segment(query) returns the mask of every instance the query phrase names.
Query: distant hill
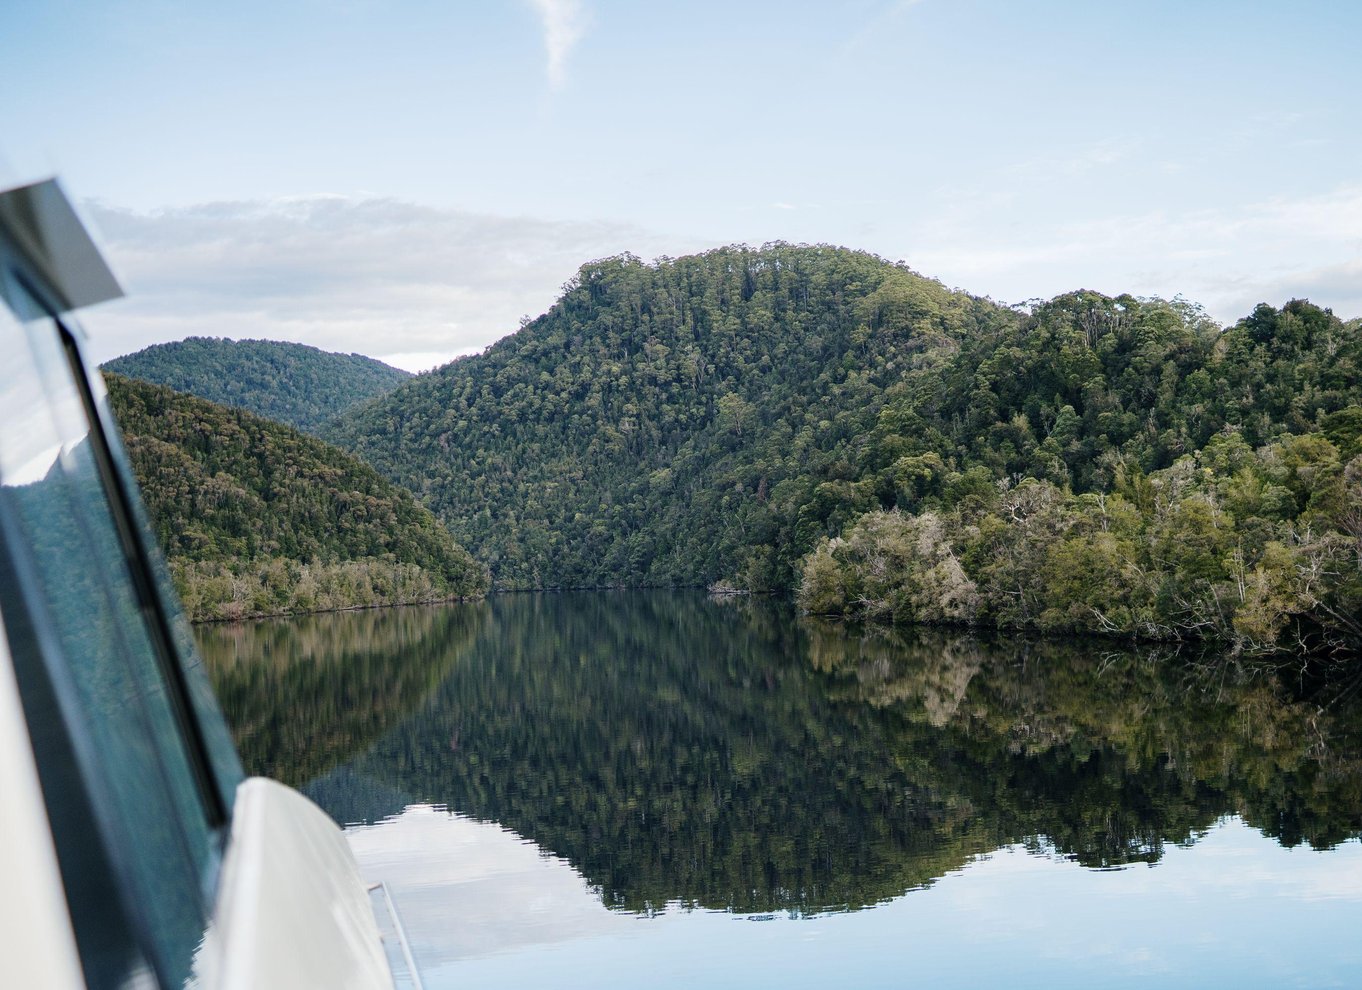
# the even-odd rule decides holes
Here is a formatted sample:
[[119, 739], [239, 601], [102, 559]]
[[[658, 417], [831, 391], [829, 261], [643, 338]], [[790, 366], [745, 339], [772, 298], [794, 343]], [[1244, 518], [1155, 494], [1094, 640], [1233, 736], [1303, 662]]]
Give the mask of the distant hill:
[[425, 375], [332, 423], [328, 435], [419, 495], [507, 588], [730, 584], [749, 590], [799, 590], [804, 609], [902, 621], [931, 621], [1167, 639], [1212, 638], [1246, 651], [1307, 650], [1362, 657], [1362, 328], [1302, 299], [1258, 308], [1231, 328], [1221, 328], [1192, 303], [1076, 291], [1029, 308], [1010, 308], [960, 292], [868, 254], [838, 248], [773, 245], [758, 250], [734, 247], [651, 264], [626, 256], [586, 264], [551, 310], [483, 353]]
[[937, 366], [967, 338], [987, 337], [1016, 322], [1016, 313], [865, 253], [838, 248], [778, 245], [759, 250], [728, 248], [651, 265], [627, 256], [587, 264], [549, 312], [485, 351], [421, 377], [337, 422], [329, 436], [419, 495], [490, 568], [499, 587], [699, 585], [744, 571], [751, 585], [789, 587], [795, 562], [823, 532], [850, 517], [810, 514], [821, 482], [858, 478], [864, 438], [873, 430], [892, 387], [913, 369]]
[[197, 620], [482, 596], [488, 585], [485, 571], [415, 499], [348, 454], [308, 435], [248, 413], [105, 371], [111, 402], [154, 525], [189, 613]]
[[331, 353], [301, 344], [263, 340], [233, 340], [222, 338], [192, 337], [182, 341], [155, 345], [110, 361], [103, 366], [108, 371], [160, 385], [218, 403], [239, 408], [311, 432], [341, 412], [387, 391], [413, 376], [408, 373], [363, 355]]

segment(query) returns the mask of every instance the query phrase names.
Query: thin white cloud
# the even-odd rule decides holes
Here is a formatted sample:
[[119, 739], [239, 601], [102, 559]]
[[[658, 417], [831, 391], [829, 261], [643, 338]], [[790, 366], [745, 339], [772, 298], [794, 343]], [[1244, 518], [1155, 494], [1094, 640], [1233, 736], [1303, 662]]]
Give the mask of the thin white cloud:
[[1317, 196], [1273, 199], [1222, 209], [1177, 212], [1166, 210], [1089, 220], [1047, 222], [1006, 227], [997, 218], [1014, 206], [1003, 194], [991, 194], [971, 202], [960, 197], [917, 230], [907, 260], [915, 269], [962, 287], [1003, 299], [1043, 297], [1082, 287], [1113, 293], [1171, 296], [1179, 294], [1205, 305], [1214, 317], [1225, 324], [1247, 315], [1255, 304], [1266, 301], [1278, 306], [1293, 297], [1306, 297], [1347, 319], [1362, 313], [1362, 186], [1348, 185]]
[[1038, 175], [1053, 175], [1057, 174], [1078, 175], [1114, 165], [1130, 158], [1132, 154], [1140, 150], [1136, 140], [1124, 136], [1106, 138], [1073, 150], [1067, 154], [1047, 154], [1020, 161], [1010, 166], [1010, 170], [1016, 173]]
[[583, 262], [628, 251], [645, 257], [677, 252], [678, 243], [623, 224], [550, 221], [523, 217], [501, 217], [424, 207], [395, 200], [321, 196], [287, 200], [217, 203], [145, 214], [96, 204], [89, 208], [101, 231], [105, 253], [129, 296], [84, 315], [96, 359], [102, 360], [155, 343], [196, 335], [291, 340], [331, 350], [387, 357], [414, 371], [480, 349], [516, 329], [522, 316], [544, 313]]
[[[584, 261], [628, 251], [645, 257], [684, 254], [716, 243], [668, 237], [626, 225], [493, 216], [420, 206], [390, 199], [317, 196], [284, 200], [220, 203], [148, 213], [94, 205], [90, 211], [129, 297], [86, 313], [95, 358], [102, 360], [155, 343], [196, 335], [293, 340], [331, 350], [365, 353], [416, 371], [470, 353], [515, 330], [521, 317], [545, 312]], [[938, 207], [914, 229], [908, 251], [886, 241], [879, 249], [949, 284], [1006, 301], [1045, 297], [1081, 287], [1107, 292], [1184, 297], [1203, 304], [1223, 324], [1245, 317], [1257, 303], [1306, 297], [1348, 319], [1362, 314], [1362, 190], [1354, 184], [1312, 197], [1272, 199], [1231, 209], [1178, 212], [1167, 210], [1076, 221], [1057, 216], [1038, 223], [1006, 223], [1018, 206], [1008, 191], [937, 197]], [[850, 247], [876, 247], [870, 236]]]
[[844, 58], [854, 57], [861, 48], [867, 44], [883, 37], [886, 31], [895, 28], [902, 17], [926, 0], [890, 0], [875, 9], [838, 48], [839, 55]]
[[580, 0], [529, 0], [541, 22], [547, 61], [546, 66], [547, 77], [551, 86], [558, 89], [565, 81], [567, 60], [571, 51], [583, 35], [585, 26], [583, 9]]

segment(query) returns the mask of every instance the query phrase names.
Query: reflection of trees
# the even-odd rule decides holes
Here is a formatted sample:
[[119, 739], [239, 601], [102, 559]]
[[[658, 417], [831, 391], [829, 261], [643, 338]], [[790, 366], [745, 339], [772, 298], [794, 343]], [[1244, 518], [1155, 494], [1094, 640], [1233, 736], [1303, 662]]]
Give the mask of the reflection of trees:
[[273, 777], [296, 786], [357, 754], [413, 710], [448, 675], [486, 618], [486, 606], [475, 604], [376, 609], [275, 620], [196, 627], [196, 636], [248, 772]]
[[875, 751], [876, 738], [841, 719], [803, 657], [802, 638], [785, 617], [764, 611], [739, 620], [697, 596], [631, 595], [500, 596], [490, 603], [496, 617], [424, 710], [345, 770], [356, 782], [385, 777], [405, 793], [503, 824], [568, 858], [614, 903], [642, 910], [676, 900], [756, 910], [776, 905], [797, 910], [872, 903], [928, 882], [970, 855], [991, 848], [962, 809], [948, 806]]
[[[830, 673], [834, 694], [885, 709], [895, 749], [916, 738], [915, 721], [932, 720], [967, 762], [958, 786], [972, 796], [980, 785], [993, 785], [988, 798], [1015, 835], [1044, 834], [1062, 851], [1091, 866], [1159, 858], [1164, 841], [1185, 841], [1222, 814], [1235, 814], [1286, 844], [1332, 845], [1362, 830], [1362, 767], [1358, 763], [1359, 712], [1326, 717], [1315, 704], [1292, 699], [1281, 683], [1261, 667], [1216, 662], [1201, 666], [1080, 641], [1055, 640], [1005, 645], [995, 637], [977, 638], [924, 630], [869, 629], [851, 638], [843, 627], [811, 620], [806, 623], [814, 663]], [[974, 670], [966, 691], [958, 694], [961, 671]], [[954, 701], [948, 720], [934, 719]]]
[[819, 910], [872, 904], [929, 882], [980, 853], [1013, 842], [1039, 843], [1092, 867], [1159, 859], [1165, 843], [1190, 841], [1224, 814], [1238, 814], [1283, 842], [1328, 845], [1361, 830], [1356, 719], [1346, 725], [1286, 696], [1273, 679], [1219, 666], [1212, 677], [1188, 673], [1188, 665], [1072, 643], [1030, 644], [884, 628], [859, 631], [793, 618], [785, 608], [757, 599], [713, 603], [696, 594], [500, 596], [485, 607], [494, 613], [419, 712], [310, 790], [373, 817], [399, 808], [384, 804], [408, 795], [501, 823], [574, 863], [610, 903], [644, 910], [675, 901], [740, 910]]

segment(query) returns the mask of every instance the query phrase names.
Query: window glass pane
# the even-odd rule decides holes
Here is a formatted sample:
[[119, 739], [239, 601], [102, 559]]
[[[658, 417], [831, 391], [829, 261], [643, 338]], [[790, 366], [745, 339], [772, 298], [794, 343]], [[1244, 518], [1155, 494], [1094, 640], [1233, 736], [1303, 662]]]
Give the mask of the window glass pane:
[[[134, 517], [132, 521], [146, 547], [154, 581], [165, 612], [175, 652], [179, 660], [191, 704], [195, 714], [223, 807], [230, 813], [237, 787], [245, 778], [237, 751], [196, 644], [192, 629], [182, 610], [170, 575], [160, 551], [157, 537], [147, 520], [145, 511], [139, 501], [129, 507]], [[110, 453], [116, 469], [124, 478], [133, 478], [131, 464], [116, 432], [109, 437]], [[107, 423], [115, 422], [102, 378], [95, 374], [92, 383], [93, 397]]]
[[194, 950], [202, 935], [206, 914], [203, 887], [215, 864], [214, 846], [199, 788], [162, 671], [165, 645], [158, 646], [141, 608], [112, 509], [104, 491], [89, 424], [56, 325], [48, 318], [18, 325], [0, 307], [0, 350], [8, 363], [0, 382], [0, 497], [22, 530], [49, 614], [36, 621], [49, 624], [70, 671], [79, 730], [89, 735], [82, 772], [88, 787], [102, 798], [98, 827], [110, 836], [135, 905], [141, 912], [163, 975], [179, 982], [188, 976]]

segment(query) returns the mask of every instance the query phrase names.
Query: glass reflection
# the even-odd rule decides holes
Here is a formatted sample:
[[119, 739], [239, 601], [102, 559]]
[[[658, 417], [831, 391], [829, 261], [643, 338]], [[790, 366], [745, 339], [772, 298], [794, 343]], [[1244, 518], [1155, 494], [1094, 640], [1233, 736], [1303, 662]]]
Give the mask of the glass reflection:
[[[80, 841], [58, 838], [64, 868], [79, 872], [76, 847], [93, 841], [97, 831], [119, 856], [121, 891], [152, 939], [158, 973], [177, 982], [188, 975], [208, 910], [202, 891], [216, 868], [217, 850], [198, 783], [159, 661], [160, 651], [135, 587], [115, 513], [104, 486], [90, 422], [56, 323], [46, 317], [20, 325], [0, 306], [0, 348], [9, 364], [0, 395], [0, 504], [16, 538], [7, 553], [24, 578], [20, 592], [3, 604], [41, 627], [53, 640], [43, 655], [49, 658], [63, 725], [76, 728], [76, 767], [100, 814]], [[78, 931], [97, 930], [100, 908], [76, 903]], [[98, 931], [80, 943], [87, 963], [101, 953]]]

